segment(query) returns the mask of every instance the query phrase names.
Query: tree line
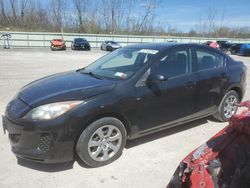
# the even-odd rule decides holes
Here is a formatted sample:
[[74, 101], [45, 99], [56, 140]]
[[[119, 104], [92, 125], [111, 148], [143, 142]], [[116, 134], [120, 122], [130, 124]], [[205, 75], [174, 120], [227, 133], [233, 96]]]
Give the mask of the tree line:
[[223, 13], [220, 24], [216, 23], [217, 12], [214, 10], [209, 8], [205, 19], [201, 19], [198, 23], [194, 24], [194, 28], [187, 32], [181, 32], [175, 27], [169, 24], [164, 24], [159, 21], [157, 13], [157, 9], [161, 4], [160, 0], [48, 0], [44, 1], [36, 0], [0, 0], [0, 30], [23, 31], [56, 32], [60, 32], [62, 27], [65, 33], [66, 32], [90, 33], [95, 34], [124, 34], [147, 35], [173, 35], [178, 36], [201, 37], [238, 37], [242, 38], [250, 37], [250, 27], [245, 27], [235, 28], [227, 27], [224, 23], [225, 12], [221, 12]]

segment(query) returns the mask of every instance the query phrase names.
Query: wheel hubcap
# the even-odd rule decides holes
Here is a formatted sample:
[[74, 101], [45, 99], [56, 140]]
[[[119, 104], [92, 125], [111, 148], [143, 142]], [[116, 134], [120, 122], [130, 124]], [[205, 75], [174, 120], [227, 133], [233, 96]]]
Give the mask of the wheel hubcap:
[[120, 130], [116, 127], [112, 125], [105, 125], [96, 130], [91, 136], [88, 145], [88, 151], [89, 155], [93, 160], [98, 161], [106, 161], [113, 157], [119, 150], [121, 145], [122, 138]]
[[226, 118], [230, 118], [235, 114], [237, 110], [237, 106], [236, 105], [238, 102], [237, 98], [234, 95], [230, 95], [226, 100], [224, 104], [224, 115]]

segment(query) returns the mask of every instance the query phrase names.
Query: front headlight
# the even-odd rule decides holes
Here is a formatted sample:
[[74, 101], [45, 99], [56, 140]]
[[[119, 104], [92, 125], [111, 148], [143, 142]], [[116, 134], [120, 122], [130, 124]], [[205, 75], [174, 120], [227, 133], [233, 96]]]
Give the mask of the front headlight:
[[64, 102], [60, 102], [52, 103], [40, 106], [33, 109], [29, 112], [23, 117], [24, 119], [39, 120], [48, 120], [53, 119], [61, 115], [75, 107], [83, 102], [84, 101], [66, 101]]

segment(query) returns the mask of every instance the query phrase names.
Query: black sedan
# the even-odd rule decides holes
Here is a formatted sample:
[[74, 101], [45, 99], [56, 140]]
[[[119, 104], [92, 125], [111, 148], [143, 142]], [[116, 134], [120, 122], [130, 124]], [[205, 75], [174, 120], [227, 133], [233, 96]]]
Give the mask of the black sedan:
[[242, 45], [241, 43], [236, 43], [232, 44], [232, 46], [230, 48], [230, 53], [233, 55], [238, 54], [240, 51], [240, 49]]
[[228, 41], [224, 40], [218, 40], [220, 41], [216, 41], [219, 46], [219, 50], [220, 49], [226, 53], [229, 51], [232, 45], [233, 44]]
[[72, 160], [75, 153], [83, 162], [92, 167], [102, 166], [112, 162], [121, 155], [127, 139], [131, 139], [157, 131], [175, 126], [201, 118], [212, 115], [220, 121], [226, 121], [234, 115], [237, 109], [236, 104], [244, 97], [246, 82], [246, 68], [243, 63], [237, 61], [220, 51], [209, 47], [193, 44], [183, 44], [166, 43], [162, 44], [144, 44], [125, 47], [106, 55], [87, 67], [77, 70], [57, 74], [35, 81], [21, 89], [14, 99], [8, 104], [3, 121], [4, 130], [8, 131], [12, 149], [16, 156], [38, 162], [51, 163], [63, 162]]
[[74, 50], [91, 50], [91, 47], [88, 41], [84, 38], [76, 38], [72, 41], [71, 45], [71, 49]]

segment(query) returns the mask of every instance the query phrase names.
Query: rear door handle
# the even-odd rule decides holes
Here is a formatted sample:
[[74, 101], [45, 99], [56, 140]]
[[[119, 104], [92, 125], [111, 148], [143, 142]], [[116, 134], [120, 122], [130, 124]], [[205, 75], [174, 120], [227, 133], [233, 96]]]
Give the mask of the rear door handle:
[[194, 84], [192, 81], [188, 81], [185, 85], [185, 88], [189, 89], [193, 88]]

